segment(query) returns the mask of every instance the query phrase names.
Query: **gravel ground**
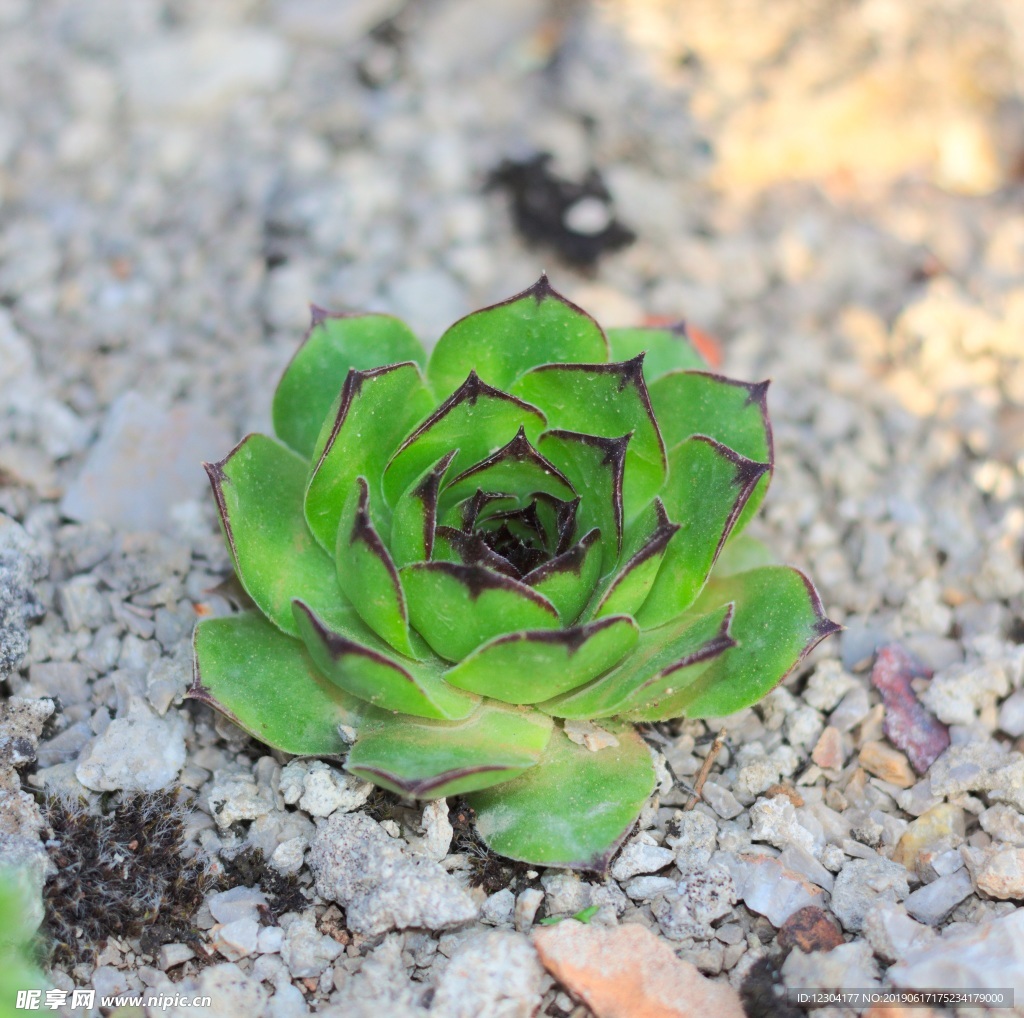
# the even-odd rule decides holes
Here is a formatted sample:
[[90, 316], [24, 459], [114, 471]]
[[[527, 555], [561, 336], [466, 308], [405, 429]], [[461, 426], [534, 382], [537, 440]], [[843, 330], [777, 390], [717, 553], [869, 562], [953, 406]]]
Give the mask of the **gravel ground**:
[[[1024, 121], [1024, 15], [1015, 0], [690, 0], [489, 0], [166, 0], [0, 0], [0, 668], [11, 696], [58, 704], [11, 702], [0, 731], [0, 849], [44, 869], [38, 811], [18, 785], [111, 806], [121, 794], [184, 787], [197, 807], [183, 822], [186, 851], [208, 867], [209, 893], [190, 923], [161, 937], [110, 937], [97, 956], [53, 969], [51, 986], [211, 994], [214, 1015], [498, 1015], [631, 1014], [600, 979], [602, 949], [674, 954], [714, 982], [657, 989], [672, 959], [638, 989], [687, 1015], [682, 999], [738, 1014], [784, 1014], [765, 986], [1013, 986], [1024, 1004]], [[671, 768], [607, 881], [475, 863], [458, 803], [422, 808], [375, 794], [326, 762], [282, 762], [197, 704], [184, 702], [195, 616], [230, 611], [229, 567], [198, 461], [218, 458], [247, 430], [267, 430], [271, 389], [306, 324], [308, 304], [395, 311], [430, 342], [457, 316], [528, 286], [541, 272], [607, 326], [681, 314], [718, 339], [729, 375], [770, 378], [777, 458], [774, 485], [754, 531], [818, 582], [829, 615], [846, 625], [760, 706], [728, 719], [659, 727], [650, 737]], [[634, 242], [581, 271], [518, 237], [503, 194], [483, 187], [496, 165], [543, 150], [570, 180], [597, 167]], [[729, 734], [698, 808], [680, 812], [720, 724]], [[590, 925], [537, 923], [599, 905]]]

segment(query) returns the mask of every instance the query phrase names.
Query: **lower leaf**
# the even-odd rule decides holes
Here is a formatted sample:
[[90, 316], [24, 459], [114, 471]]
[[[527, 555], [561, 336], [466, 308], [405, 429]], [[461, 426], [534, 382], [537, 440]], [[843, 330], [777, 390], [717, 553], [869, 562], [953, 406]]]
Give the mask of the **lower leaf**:
[[560, 728], [553, 732], [541, 762], [514, 780], [473, 795], [467, 799], [477, 815], [476, 824], [479, 835], [492, 850], [510, 858], [533, 864], [604, 872], [655, 786], [655, 775], [648, 747], [630, 725], [610, 722], [602, 726], [616, 737], [619, 743], [594, 752], [571, 741]]
[[728, 601], [735, 606], [729, 633], [737, 643], [711, 664], [696, 681], [689, 685], [676, 702], [677, 715], [693, 718], [722, 716], [733, 713], [757, 702], [773, 688], [822, 640], [843, 628], [826, 617], [819, 595], [810, 580], [800, 571], [790, 567], [766, 566], [710, 582], [695, 605], [693, 611], [707, 611]]
[[210, 705], [256, 738], [274, 748], [297, 755], [321, 755], [342, 754], [348, 746], [339, 733], [339, 725], [355, 729], [367, 717], [376, 713], [373, 708], [338, 688], [320, 674], [302, 644], [289, 637], [254, 612], [229, 617], [205, 620], [197, 625], [194, 636], [195, 665], [193, 683], [186, 696]]
[[384, 710], [396, 711], [421, 717], [455, 720], [467, 717], [479, 703], [479, 698], [448, 685], [442, 677], [444, 663], [426, 651], [422, 660], [399, 658], [381, 645], [381, 641], [357, 641], [331, 628], [300, 600], [295, 600], [293, 607], [299, 634], [320, 671], [344, 691]]
[[613, 666], [636, 645], [638, 632], [635, 622], [627, 616], [612, 616], [590, 624], [563, 630], [524, 631], [497, 637], [479, 648], [445, 674], [447, 682], [462, 689], [494, 697], [509, 703], [534, 703], [582, 685]]
[[705, 669], [712, 658], [723, 653], [734, 642], [730, 634], [731, 608], [726, 605], [704, 615], [685, 615], [673, 623], [641, 634], [637, 648], [616, 668], [585, 686], [539, 704], [539, 709], [556, 717], [587, 720], [610, 717], [661, 702], [666, 694], [690, 684]]
[[551, 719], [535, 711], [486, 701], [467, 719], [454, 723], [395, 714], [381, 717], [364, 725], [345, 765], [350, 772], [402, 795], [418, 798], [439, 798], [473, 791], [514, 778], [540, 760], [552, 728]]

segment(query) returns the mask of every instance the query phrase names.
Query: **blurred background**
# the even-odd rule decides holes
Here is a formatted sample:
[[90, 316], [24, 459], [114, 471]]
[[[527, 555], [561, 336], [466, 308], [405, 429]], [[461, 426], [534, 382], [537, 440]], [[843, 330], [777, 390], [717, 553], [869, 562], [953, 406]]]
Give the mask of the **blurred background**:
[[970, 631], [1020, 632], [1024, 378], [1024, 6], [1014, 0], [92, 0], [0, 0], [0, 506], [43, 533], [63, 519], [129, 530], [212, 530], [198, 460], [218, 458], [244, 431], [267, 427], [271, 387], [308, 324], [308, 305], [391, 311], [405, 317], [429, 344], [462, 313], [527, 287], [541, 273], [608, 326], [684, 317], [703, 332], [729, 374], [774, 377], [770, 399], [778, 446], [775, 489], [761, 525], [787, 558], [811, 569], [834, 617], [913, 634], [936, 664]]

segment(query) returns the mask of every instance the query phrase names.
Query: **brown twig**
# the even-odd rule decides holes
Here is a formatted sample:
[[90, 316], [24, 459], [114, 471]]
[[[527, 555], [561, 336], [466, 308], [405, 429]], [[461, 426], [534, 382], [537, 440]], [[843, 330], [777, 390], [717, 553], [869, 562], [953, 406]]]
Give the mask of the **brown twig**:
[[701, 798], [703, 788], [714, 762], [724, 743], [727, 729], [723, 727], [715, 738], [706, 756], [695, 781], [692, 793], [684, 807], [686, 811], [692, 810]]

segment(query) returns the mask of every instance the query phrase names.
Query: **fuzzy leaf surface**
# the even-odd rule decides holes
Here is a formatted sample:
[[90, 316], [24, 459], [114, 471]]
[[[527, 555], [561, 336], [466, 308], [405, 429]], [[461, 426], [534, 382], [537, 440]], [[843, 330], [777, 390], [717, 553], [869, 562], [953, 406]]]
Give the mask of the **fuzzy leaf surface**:
[[308, 460], [312, 457], [317, 437], [350, 369], [364, 370], [409, 361], [424, 367], [426, 358], [422, 345], [404, 323], [392, 316], [379, 314], [329, 315], [315, 311], [314, 324], [280, 380], [273, 401], [272, 413], [275, 433], [286, 444]]
[[315, 664], [321, 673], [346, 692], [381, 709], [422, 717], [455, 720], [467, 717], [479, 703], [479, 698], [448, 685], [442, 678], [446, 665], [428, 652], [421, 654], [420, 661], [397, 657], [378, 641], [357, 642], [341, 633], [333, 631], [307, 606], [296, 600], [294, 611], [299, 634]]
[[334, 407], [334, 414], [326, 420], [316, 443], [313, 468], [310, 473], [305, 498], [305, 514], [310, 528], [320, 545], [334, 554], [341, 509], [358, 476], [368, 478], [374, 498], [375, 522], [387, 532], [389, 521], [383, 500], [378, 497], [380, 479], [390, 456], [409, 432], [431, 409], [433, 402], [416, 365], [400, 363], [369, 372], [351, 372]]
[[246, 591], [263, 613], [284, 632], [297, 636], [291, 609], [292, 597], [301, 597], [324, 617], [332, 621], [349, 613], [338, 585], [334, 560], [312, 538], [303, 515], [302, 494], [306, 471], [305, 461], [297, 454], [271, 438], [256, 434], [248, 436], [219, 464], [206, 464], [237, 575]]
[[391, 506], [417, 477], [447, 453], [458, 450], [450, 468], [457, 475], [503, 447], [522, 428], [529, 439], [533, 441], [545, 425], [545, 419], [540, 410], [483, 382], [472, 373], [456, 391], [427, 418], [393, 455], [384, 472], [383, 487], [385, 497]]
[[528, 860], [533, 864], [605, 872], [614, 853], [631, 829], [656, 782], [648, 747], [631, 726], [612, 722], [602, 726], [617, 737], [619, 745], [594, 752], [571, 741], [559, 727], [553, 731], [541, 763], [507, 784], [471, 795], [468, 801], [476, 813], [477, 832], [491, 849], [511, 859]]
[[638, 620], [644, 628], [659, 626], [673, 619], [690, 606], [699, 594], [716, 560], [745, 506], [768, 469], [767, 464], [746, 460], [729, 448], [701, 435], [676, 445], [669, 453], [670, 476], [662, 495], [667, 513], [680, 526], [668, 542], [662, 563], [649, 594], [638, 612]]
[[582, 685], [613, 666], [636, 645], [639, 631], [634, 621], [627, 616], [616, 616], [570, 629], [530, 631], [507, 634], [496, 638], [483, 645], [445, 674], [446, 680], [454, 686], [510, 703], [536, 703]]
[[506, 390], [519, 377], [536, 366], [549, 363], [605, 363], [608, 359], [608, 345], [604, 333], [592, 317], [554, 291], [543, 276], [534, 286], [503, 302], [468, 315], [451, 326], [439, 340], [430, 358], [427, 376], [438, 395], [452, 392], [472, 369], [490, 385]]
[[606, 331], [611, 350], [611, 360], [624, 361], [632, 359], [641, 353], [645, 354], [644, 364], [644, 375], [648, 384], [674, 370], [701, 370], [707, 368], [707, 363], [688, 338], [683, 323], [676, 326], [661, 328], [654, 327], [614, 328]]
[[370, 517], [368, 484], [365, 478], [359, 476], [343, 507], [338, 529], [336, 558], [339, 586], [363, 621], [379, 636], [401, 654], [411, 657], [416, 656], [411, 644], [405, 597], [400, 578], [389, 551], [374, 528]]
[[520, 428], [515, 437], [498, 451], [454, 477], [442, 491], [440, 507], [442, 514], [447, 507], [474, 495], [476, 491], [497, 492], [516, 497], [520, 502], [525, 502], [534, 492], [544, 492], [558, 500], [571, 500], [576, 494], [570, 483], [554, 466], [540, 455], [527, 438], [524, 429]]
[[630, 523], [625, 534], [619, 569], [611, 578], [600, 598], [593, 613], [595, 617], [617, 614], [635, 614], [647, 599], [660, 569], [670, 541], [680, 528], [669, 520], [660, 499], [657, 498]]
[[552, 603], [531, 588], [507, 576], [501, 576], [480, 566], [468, 566], [445, 562], [411, 564], [401, 570], [412, 625], [439, 656], [451, 661], [459, 661], [487, 640], [508, 632], [530, 629], [554, 629], [559, 627], [558, 614]]
[[439, 493], [455, 454], [454, 449], [425, 470], [407, 489], [395, 504], [392, 516], [391, 538], [388, 547], [397, 568], [413, 562], [429, 560], [432, 555], [437, 523]]
[[768, 464], [769, 468], [753, 491], [733, 529], [733, 534], [738, 535], [757, 511], [768, 489], [774, 458], [772, 436], [767, 407], [768, 382], [752, 383], [738, 382], [709, 372], [681, 371], [668, 374], [650, 385], [650, 396], [666, 445], [670, 449], [694, 435], [705, 435], [732, 449], [740, 455], [753, 461]]
[[699, 717], [728, 715], [756, 703], [776, 686], [820, 641], [842, 628], [826, 617], [819, 595], [808, 578], [798, 570], [783, 566], [769, 566], [737, 574], [709, 584], [693, 608], [695, 612], [708, 611], [726, 602], [735, 605], [729, 633], [737, 643], [717, 659], [673, 701], [674, 716]]
[[346, 770], [400, 794], [416, 798], [438, 798], [477, 790], [510, 780], [538, 762], [551, 733], [552, 721], [536, 711], [485, 701], [465, 720], [456, 722], [436, 721], [399, 715], [364, 725], [346, 761]]
[[203, 620], [197, 625], [194, 636], [195, 673], [188, 696], [214, 707], [254, 737], [272, 747], [298, 756], [343, 754], [347, 746], [339, 734], [338, 725], [356, 728], [374, 710], [323, 677], [300, 642], [285, 635], [256, 613], [251, 612], [229, 617]]
[[513, 393], [542, 409], [551, 429], [576, 431], [609, 439], [631, 434], [625, 454], [623, 497], [625, 515], [629, 519], [656, 495], [664, 482], [667, 470], [665, 449], [654, 417], [643, 374], [643, 354], [625, 362], [591, 365], [550, 364], [533, 369], [519, 379], [512, 388]]
[[728, 604], [702, 615], [689, 614], [655, 630], [642, 631], [636, 648], [618, 667], [583, 687], [538, 705], [540, 709], [557, 717], [585, 720], [612, 717], [649, 703], [651, 697], [661, 695], [668, 686], [676, 688], [693, 681], [707, 666], [708, 662], [733, 645], [729, 629], [732, 610]]
[[596, 528], [591, 530], [569, 549], [523, 576], [523, 582], [544, 596], [555, 606], [563, 625], [569, 625], [576, 621], [591, 597], [602, 568], [603, 551], [600, 539], [600, 531]]
[[568, 477], [581, 498], [576, 514], [576, 526], [585, 533], [595, 528], [601, 532], [602, 559], [601, 575], [611, 569], [620, 553], [623, 529], [623, 510], [622, 487], [628, 436], [606, 438], [559, 430], [544, 432], [538, 444], [539, 451]]

